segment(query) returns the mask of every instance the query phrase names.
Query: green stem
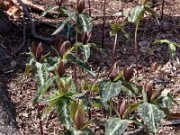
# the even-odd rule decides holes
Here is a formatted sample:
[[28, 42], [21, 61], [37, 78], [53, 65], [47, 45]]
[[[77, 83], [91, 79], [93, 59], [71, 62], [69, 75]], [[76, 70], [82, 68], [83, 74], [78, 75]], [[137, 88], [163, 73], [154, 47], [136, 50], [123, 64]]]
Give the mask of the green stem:
[[116, 48], [117, 42], [117, 41], [117, 33], [115, 36], [113, 51], [113, 65], [116, 60], [115, 59]]
[[111, 118], [112, 114], [112, 105], [113, 107], [112, 103], [112, 99], [110, 99], [110, 111], [109, 115]]
[[[74, 78], [76, 84], [77, 81], [77, 65], [75, 65], [74, 68]], [[76, 28], [75, 32], [76, 30], [76, 44], [78, 41], [78, 28]], [[78, 50], [76, 48], [76, 57], [78, 54]]]
[[137, 41], [137, 35], [139, 24], [139, 20], [138, 20], [136, 25], [135, 34], [135, 58], [136, 66], [137, 74], [137, 78], [139, 76], [138, 67], [138, 54]]

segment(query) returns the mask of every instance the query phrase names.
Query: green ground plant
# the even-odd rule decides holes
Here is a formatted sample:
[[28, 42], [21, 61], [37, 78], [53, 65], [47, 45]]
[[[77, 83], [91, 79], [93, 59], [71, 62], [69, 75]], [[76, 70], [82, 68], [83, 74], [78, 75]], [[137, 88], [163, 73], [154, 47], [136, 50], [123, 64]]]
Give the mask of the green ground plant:
[[[137, 85], [134, 80], [136, 79], [134, 69], [131, 67], [126, 67], [121, 71], [117, 62], [113, 62], [111, 69], [107, 73], [109, 77], [91, 84], [86, 77], [82, 79], [80, 88], [78, 87], [76, 75], [76, 70], [74, 70], [74, 76], [68, 71], [72, 70], [72, 66], [75, 65], [82, 69], [93, 77], [97, 76], [91, 69], [88, 64], [88, 60], [90, 56], [90, 48], [95, 45], [89, 42], [93, 24], [90, 16], [83, 12], [85, 8], [85, 0], [77, 0], [77, 5], [75, 9], [69, 9], [61, 6], [61, 2], [60, 0], [56, 6], [49, 7], [42, 15], [43, 16], [51, 10], [58, 9], [65, 18], [60, 24], [53, 34], [54, 35], [62, 31], [67, 26], [71, 26], [75, 33], [71, 35], [76, 38], [75, 43], [68, 40], [63, 43], [60, 48], [56, 49], [57, 56], [52, 56], [50, 51], [44, 55], [42, 42], [38, 44], [34, 42], [30, 50], [29, 57], [25, 72], [26, 76], [31, 71], [34, 80], [37, 86], [37, 91], [33, 100], [33, 105], [44, 103], [48, 104], [48, 107], [44, 109], [41, 119], [43, 121], [49, 114], [52, 108], [56, 108], [57, 115], [61, 124], [63, 125], [64, 129], [60, 134], [69, 135], [71, 134], [76, 135], [85, 135], [94, 134], [89, 127], [89, 124], [94, 121], [91, 118], [91, 108], [97, 108], [102, 107], [105, 111], [108, 117], [107, 117], [105, 125], [105, 135], [119, 135], [123, 133], [127, 130], [129, 125], [133, 124], [137, 126], [141, 126], [155, 134], [160, 123], [160, 120], [166, 117], [172, 117], [170, 111], [173, 100], [171, 96], [162, 94], [163, 89], [158, 90], [154, 88], [152, 83], [148, 82], [141, 86]], [[135, 48], [137, 51], [137, 32], [140, 21], [143, 17], [146, 11], [154, 14], [155, 12], [146, 6], [146, 0], [142, 1], [142, 6], [138, 6], [132, 9], [129, 16], [127, 16], [128, 20], [136, 24], [135, 41]], [[112, 30], [112, 34], [116, 35], [121, 30], [123, 30], [124, 22], [120, 25], [116, 24], [111, 25]], [[89, 119], [85, 117], [87, 113], [89, 115]], [[69, 31], [67, 31], [67, 35], [70, 36]], [[42, 130], [41, 135], [44, 134]], [[42, 129], [42, 122], [41, 124], [41, 129]], [[118, 103], [115, 102], [117, 99]], [[114, 58], [114, 51], [113, 56]]]

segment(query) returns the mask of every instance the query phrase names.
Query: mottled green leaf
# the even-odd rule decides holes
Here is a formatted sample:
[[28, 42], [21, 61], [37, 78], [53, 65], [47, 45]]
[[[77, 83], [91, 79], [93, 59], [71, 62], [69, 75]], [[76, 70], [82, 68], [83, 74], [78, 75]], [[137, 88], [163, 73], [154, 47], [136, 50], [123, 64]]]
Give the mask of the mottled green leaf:
[[91, 69], [87, 63], [85, 62], [84, 62], [77, 57], [76, 57], [73, 55], [69, 54], [66, 58], [73, 63], [76, 64], [86, 71], [91, 75], [95, 77], [96, 75]]
[[157, 12], [153, 10], [153, 9], [146, 6], [145, 7], [144, 6], [145, 10], [153, 15], [157, 14], [155, 13]]
[[124, 132], [128, 127], [128, 121], [126, 120], [121, 120], [120, 118], [116, 118], [110, 117], [106, 123], [105, 126], [105, 135], [121, 135], [123, 132], [124, 134]]
[[79, 14], [79, 19], [77, 23], [77, 25], [79, 29], [79, 31], [86, 31], [88, 34], [91, 30], [92, 31], [93, 24], [92, 19], [88, 14], [84, 13], [83, 14]]
[[133, 96], [136, 95], [139, 91], [140, 87], [135, 84], [132, 82], [124, 82], [126, 81], [122, 82], [122, 91], [127, 92], [125, 93], [129, 96]]
[[160, 120], [164, 118], [165, 116], [164, 112], [162, 111], [153, 104], [148, 103], [144, 103], [140, 105], [138, 109], [138, 113], [143, 120], [144, 121], [144, 125], [145, 123], [151, 132], [156, 133], [157, 129], [160, 124]]
[[60, 122], [68, 129], [70, 129], [71, 125], [72, 121], [71, 123], [70, 115], [70, 111], [69, 107], [71, 102], [70, 101], [68, 98], [64, 97], [63, 97], [59, 99], [56, 103], [57, 116], [58, 116]]
[[155, 44], [162, 43], [160, 44], [164, 43], [168, 44], [171, 43], [167, 40], [165, 39], [163, 40], [157, 40], [152, 43], [153, 44]]
[[83, 58], [84, 62], [87, 62], [90, 56], [90, 45], [82, 45], [81, 50], [82, 48]]
[[38, 62], [36, 62], [32, 67], [33, 78], [34, 78], [38, 86], [39, 87], [43, 86], [45, 82], [48, 78], [49, 77], [49, 73], [47, 69], [46, 65], [42, 64]]
[[69, 17], [65, 19], [60, 25], [54, 32], [52, 35], [55, 35], [62, 31], [67, 24], [71, 19], [71, 17]]
[[128, 21], [134, 23], [136, 23], [140, 20], [144, 13], [144, 6], [136, 6], [136, 7], [131, 9], [130, 14], [129, 18], [128, 16]]
[[52, 78], [47, 79], [45, 83], [38, 88], [38, 91], [37, 91], [33, 100], [33, 104], [36, 104], [41, 96], [44, 94], [45, 94], [45, 93], [52, 84], [54, 81], [56, 77], [52, 77]]
[[116, 82], [112, 82], [108, 80], [104, 80], [100, 82], [98, 88], [99, 86], [100, 96], [101, 97], [103, 102], [105, 102], [109, 100], [111, 98], [116, 96], [120, 93], [121, 89], [121, 86], [122, 82], [120, 81]]
[[117, 34], [122, 31], [123, 28], [127, 22], [126, 21], [120, 24], [110, 24], [111, 28], [110, 35], [113, 36], [116, 34]]
[[68, 16], [69, 17], [73, 15], [74, 14], [72, 10], [70, 10], [64, 7], [60, 7], [59, 9], [62, 16]]
[[176, 46], [174, 44], [170, 43], [168, 46], [168, 50], [170, 54], [171, 58], [175, 58], [174, 57], [176, 53]]
[[56, 5], [52, 5], [54, 6], [51, 6], [46, 9], [45, 10], [40, 16], [41, 17], [45, 16], [47, 13], [51, 11], [59, 8], [60, 7]]

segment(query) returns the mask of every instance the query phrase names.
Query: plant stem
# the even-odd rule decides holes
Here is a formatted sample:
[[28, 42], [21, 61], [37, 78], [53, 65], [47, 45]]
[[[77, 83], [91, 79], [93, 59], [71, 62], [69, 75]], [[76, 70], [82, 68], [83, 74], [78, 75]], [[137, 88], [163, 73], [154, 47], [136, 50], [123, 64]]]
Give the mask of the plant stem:
[[139, 19], [136, 24], [135, 35], [135, 61], [136, 65], [137, 77], [139, 76], [138, 67], [138, 54], [137, 41], [137, 35], [139, 24]]
[[37, 106], [38, 116], [40, 128], [40, 131], [41, 135], [43, 135], [43, 129], [42, 125], [41, 116], [40, 107], [38, 103], [37, 102]]
[[164, 12], [164, 0], [162, 2], [161, 15], [161, 22], [163, 20]]
[[113, 64], [116, 60], [115, 59], [116, 48], [117, 42], [117, 33], [115, 36], [113, 51]]
[[112, 99], [110, 99], [110, 111], [109, 115], [111, 118], [112, 114]]
[[106, 0], [104, 0], [103, 6], [104, 4], [103, 11], [103, 19], [102, 32], [102, 36], [101, 41], [102, 39], [101, 45], [102, 49], [104, 46], [104, 42], [105, 30], [104, 31], [105, 27], [105, 21], [106, 23], [105, 19], [105, 15], [106, 11], [105, 13], [106, 9]]
[[[77, 81], [77, 65], [74, 65], [74, 78], [76, 84]], [[76, 44], [78, 41], [78, 28], [76, 28]], [[76, 57], [78, 54], [78, 50], [76, 50]]]

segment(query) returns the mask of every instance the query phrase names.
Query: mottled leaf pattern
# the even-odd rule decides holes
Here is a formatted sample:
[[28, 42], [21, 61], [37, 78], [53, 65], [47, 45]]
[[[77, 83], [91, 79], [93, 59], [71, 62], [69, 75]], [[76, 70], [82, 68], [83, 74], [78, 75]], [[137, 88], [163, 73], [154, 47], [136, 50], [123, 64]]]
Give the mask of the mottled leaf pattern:
[[46, 9], [45, 10], [40, 16], [41, 17], [45, 16], [47, 13], [51, 11], [59, 8], [60, 7], [56, 5], [52, 5], [54, 6], [51, 6]]
[[69, 106], [70, 104], [70, 100], [67, 98], [63, 98], [63, 97], [59, 99], [56, 103], [57, 114], [59, 119], [62, 124], [64, 124], [67, 129], [70, 129], [71, 125], [70, 112]]
[[105, 135], [120, 135], [127, 129], [128, 125], [128, 121], [126, 120], [122, 120], [118, 118], [114, 118], [113, 117], [109, 118], [109, 119], [106, 123], [105, 127], [106, 131], [105, 129]]
[[111, 98], [116, 96], [120, 93], [121, 89], [121, 84], [122, 82], [120, 81], [116, 82], [112, 82], [108, 80], [105, 80], [100, 82], [98, 88], [99, 86], [100, 93], [100, 97], [101, 97], [103, 102], [105, 102], [109, 100]]
[[87, 62], [90, 56], [90, 45], [83, 45], [82, 48], [83, 58], [84, 62]]
[[70, 54], [66, 57], [66, 58], [73, 63], [77, 64], [79, 66], [89, 73], [91, 75], [95, 77], [96, 75], [91, 69], [87, 63], [82, 61], [82, 60]]
[[160, 121], [161, 119], [165, 117], [165, 116], [164, 112], [160, 110], [153, 104], [148, 103], [144, 103], [140, 105], [138, 109], [138, 113], [143, 120], [144, 122], [150, 130], [151, 132], [156, 133], [157, 129], [158, 125], [159, 127]]
[[129, 18], [128, 16], [128, 21], [134, 23], [136, 23], [142, 16], [144, 12], [144, 7], [142, 6], [136, 6], [135, 8], [131, 9], [130, 14]]
[[38, 86], [39, 87], [43, 86], [45, 82], [48, 78], [49, 74], [47, 68], [45, 67], [47, 66], [38, 62], [36, 62], [34, 66], [33, 64], [32, 70], [33, 70], [32, 74], [33, 72], [33, 76]]
[[55, 77], [51, 78], [49, 78], [44, 84], [39, 87], [37, 93], [36, 91], [35, 98], [33, 100], [33, 104], [36, 104], [41, 96], [46, 93], [46, 92], [50, 86], [51, 86], [55, 79]]

